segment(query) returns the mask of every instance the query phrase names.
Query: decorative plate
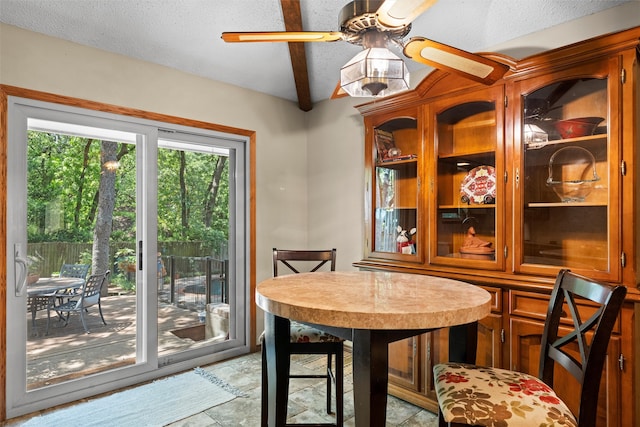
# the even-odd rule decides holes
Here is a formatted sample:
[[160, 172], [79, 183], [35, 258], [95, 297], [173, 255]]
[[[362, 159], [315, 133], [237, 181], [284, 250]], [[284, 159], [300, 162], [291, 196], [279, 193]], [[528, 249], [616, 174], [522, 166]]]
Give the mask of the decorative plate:
[[482, 165], [472, 169], [468, 173], [461, 184], [460, 193], [462, 202], [468, 204], [491, 204], [495, 203], [496, 195], [496, 179], [494, 167]]

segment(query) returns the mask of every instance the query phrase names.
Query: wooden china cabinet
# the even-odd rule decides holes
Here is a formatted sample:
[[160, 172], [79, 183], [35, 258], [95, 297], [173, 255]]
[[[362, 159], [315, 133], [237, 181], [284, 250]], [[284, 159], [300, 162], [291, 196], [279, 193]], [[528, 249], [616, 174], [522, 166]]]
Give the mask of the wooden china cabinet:
[[[363, 269], [395, 271], [448, 277], [470, 282], [489, 290], [493, 298], [492, 314], [479, 323], [478, 363], [525, 371], [537, 375], [540, 340], [553, 281], [560, 268], [628, 287], [628, 296], [610, 342], [600, 393], [598, 426], [632, 426], [640, 422], [638, 393], [640, 340], [640, 291], [638, 287], [640, 260], [640, 182], [639, 155], [640, 101], [640, 26], [532, 56], [518, 61], [495, 53], [489, 56], [511, 66], [504, 78], [489, 87], [440, 71], [434, 71], [413, 90], [357, 107], [365, 119], [365, 257], [354, 265]], [[389, 392], [436, 412], [431, 367], [448, 358], [446, 329], [390, 344]], [[559, 393], [571, 401], [572, 382], [560, 376], [556, 382]], [[582, 304], [581, 317], [586, 319], [594, 306]], [[397, 239], [402, 229], [410, 237]]]

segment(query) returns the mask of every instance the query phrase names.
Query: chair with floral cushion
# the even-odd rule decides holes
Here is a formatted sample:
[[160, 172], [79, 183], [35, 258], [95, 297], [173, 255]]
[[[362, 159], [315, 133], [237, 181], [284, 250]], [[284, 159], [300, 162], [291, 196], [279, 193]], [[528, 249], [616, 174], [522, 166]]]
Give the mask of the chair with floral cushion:
[[[343, 425], [343, 339], [328, 334], [323, 331], [301, 323], [290, 321], [290, 337], [288, 349], [288, 355], [297, 354], [327, 354], [327, 365], [326, 374], [318, 375], [282, 373], [278, 372], [278, 385], [284, 384], [288, 388], [289, 378], [326, 378], [327, 386], [327, 394], [326, 398], [327, 414], [331, 414], [332, 394], [332, 383], [335, 383], [336, 405], [336, 424], [304, 424], [304, 426]], [[273, 248], [273, 267], [274, 277], [279, 275], [279, 264], [286, 267], [294, 273], [298, 273], [302, 271], [315, 272], [327, 265], [330, 271], [335, 271], [336, 259], [336, 249], [326, 250], [284, 250]], [[267, 365], [263, 333], [260, 339], [262, 343], [262, 407], [261, 417], [263, 426], [267, 426], [267, 398], [268, 388], [266, 371]], [[332, 360], [335, 355], [335, 372], [332, 366]]]
[[[617, 319], [626, 294], [626, 287], [607, 285], [573, 273], [568, 270], [561, 270], [557, 276], [550, 300], [542, 338], [538, 377], [521, 372], [466, 364], [446, 363], [433, 366], [435, 385], [440, 410], [439, 414], [440, 426], [478, 425], [483, 426], [543, 426], [592, 427], [596, 425], [599, 388], [610, 336]], [[575, 391], [578, 403], [574, 414], [567, 405], [554, 391], [554, 368], [556, 364], [563, 369], [556, 372], [567, 372], [575, 378], [580, 389]], [[589, 310], [578, 311], [577, 301], [595, 303], [589, 306]], [[583, 321], [582, 315], [589, 318]]]

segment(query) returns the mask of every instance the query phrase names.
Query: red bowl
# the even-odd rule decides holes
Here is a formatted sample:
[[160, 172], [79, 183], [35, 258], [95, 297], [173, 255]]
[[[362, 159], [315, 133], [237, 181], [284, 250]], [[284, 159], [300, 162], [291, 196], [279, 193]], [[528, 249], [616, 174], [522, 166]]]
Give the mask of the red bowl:
[[581, 137], [591, 135], [594, 133], [597, 127], [605, 118], [600, 117], [584, 117], [580, 118], [577, 118], [559, 121], [555, 122], [555, 127], [562, 139]]

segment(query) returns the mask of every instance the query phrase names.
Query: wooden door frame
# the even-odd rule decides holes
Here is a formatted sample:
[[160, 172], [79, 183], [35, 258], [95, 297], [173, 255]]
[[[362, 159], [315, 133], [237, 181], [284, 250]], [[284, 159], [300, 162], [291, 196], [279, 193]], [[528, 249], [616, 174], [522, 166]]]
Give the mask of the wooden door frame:
[[[0, 217], [6, 218], [7, 212], [7, 170], [8, 152], [7, 127], [8, 97], [13, 96], [126, 116], [227, 133], [247, 137], [249, 141], [248, 153], [249, 157], [249, 221], [250, 225], [249, 236], [249, 296], [250, 300], [249, 315], [250, 329], [248, 337], [251, 352], [256, 351], [256, 307], [255, 303], [256, 267], [255, 251], [256, 243], [256, 192], [255, 188], [256, 140], [256, 132], [244, 129], [146, 111], [44, 92], [6, 85], [0, 85]], [[0, 259], [6, 260], [0, 264], [0, 325], [0, 390], [6, 391], [7, 369], [7, 324], [6, 307], [8, 290], [6, 265], [7, 255], [6, 246], [7, 235], [6, 220], [0, 222]], [[3, 397], [0, 401], [0, 422], [6, 421], [6, 401]]]

